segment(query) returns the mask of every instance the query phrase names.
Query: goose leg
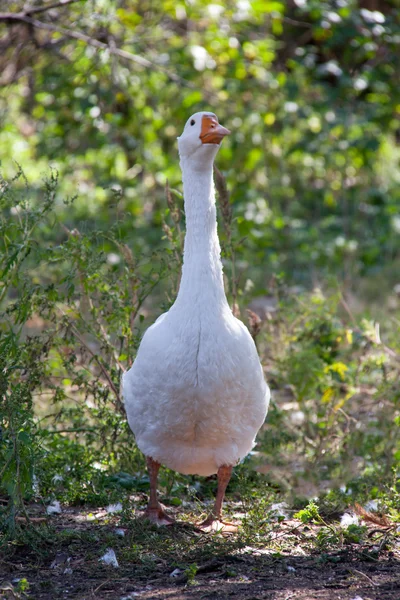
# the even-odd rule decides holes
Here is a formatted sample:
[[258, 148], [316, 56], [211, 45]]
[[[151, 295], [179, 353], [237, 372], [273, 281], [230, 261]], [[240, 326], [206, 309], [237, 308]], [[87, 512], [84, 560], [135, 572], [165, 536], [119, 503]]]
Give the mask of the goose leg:
[[158, 500], [157, 495], [157, 482], [160, 463], [156, 462], [150, 457], [146, 457], [147, 466], [150, 480], [150, 495], [148, 505], [144, 513], [144, 517], [159, 526], [175, 524], [175, 520], [166, 513], [163, 506]]
[[216, 499], [212, 513], [208, 516], [206, 520], [200, 523], [199, 527], [202, 531], [207, 532], [217, 531], [224, 533], [232, 533], [237, 531], [238, 527], [231, 523], [222, 520], [222, 505], [226, 489], [231, 477], [233, 466], [220, 466], [218, 470], [218, 483]]

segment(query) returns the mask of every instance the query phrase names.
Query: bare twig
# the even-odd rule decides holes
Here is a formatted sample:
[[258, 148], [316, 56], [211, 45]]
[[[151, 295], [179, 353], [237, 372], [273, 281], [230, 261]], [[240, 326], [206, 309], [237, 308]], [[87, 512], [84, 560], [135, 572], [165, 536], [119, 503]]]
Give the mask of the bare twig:
[[[120, 394], [115, 385], [110, 375], [98, 356], [90, 347], [83, 338], [78, 331], [71, 321], [68, 319], [69, 326], [70, 326], [75, 336], [79, 341], [82, 345], [93, 358], [95, 360], [114, 394], [117, 401], [118, 407], [124, 415], [125, 411], [121, 398]], [[66, 314], [60, 309], [63, 316], [68, 318]]]
[[230, 238], [231, 231], [232, 213], [232, 206], [230, 202], [229, 193], [227, 187], [225, 178], [219, 169], [214, 165], [215, 184], [218, 194], [218, 199], [223, 219], [223, 224], [227, 234]]
[[120, 395], [110, 376], [108, 372], [95, 352], [93, 352], [74, 326], [70, 322], [74, 334], [80, 342], [96, 361], [108, 383], [110, 387], [114, 393], [117, 400], [119, 406], [122, 411], [125, 412], [123, 406]]
[[236, 273], [235, 251], [232, 239], [232, 207], [224, 175], [220, 171], [214, 164], [215, 185], [218, 193], [218, 201], [221, 211], [224, 228], [226, 233], [228, 246], [230, 254], [232, 274], [231, 279], [231, 287], [233, 302], [233, 315], [240, 317], [240, 310], [237, 304], [237, 291], [238, 283]]
[[378, 586], [378, 584], [373, 581], [369, 576], [362, 572], [358, 570], [353, 568], [354, 569], [349, 569], [350, 572], [354, 574], [354, 573], [360, 576], [361, 576], [368, 581], [371, 585], [376, 586]]
[[111, 580], [108, 580], [100, 584], [97, 588], [92, 591], [93, 596], [105, 585], [109, 584]]
[[55, 430], [48, 430], [44, 429], [41, 431], [47, 435], [53, 435], [63, 433], [72, 433], [91, 432], [95, 432], [99, 433], [97, 428], [85, 428], [79, 427], [81, 428], [70, 428]]
[[287, 23], [295, 26], [309, 29], [313, 27], [314, 26], [310, 23], [302, 21], [300, 21], [284, 16], [283, 15], [282, 20]]
[[[389, 347], [381, 340], [380, 335], [377, 336], [377, 339], [372, 339], [365, 334], [358, 326], [357, 322], [348, 304], [342, 294], [340, 292], [340, 302], [352, 321], [355, 330], [368, 339], [371, 343], [376, 343], [381, 346], [382, 346], [385, 351], [389, 356], [398, 361], [400, 360], [400, 356], [391, 348]], [[379, 325], [377, 330], [375, 331], [379, 334]]]

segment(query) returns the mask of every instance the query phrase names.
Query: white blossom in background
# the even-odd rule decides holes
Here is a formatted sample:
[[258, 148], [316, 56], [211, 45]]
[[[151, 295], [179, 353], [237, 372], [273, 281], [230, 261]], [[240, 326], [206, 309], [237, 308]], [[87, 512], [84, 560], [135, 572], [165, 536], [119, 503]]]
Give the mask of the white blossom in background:
[[368, 511], [377, 511], [378, 507], [378, 501], [376, 500], [370, 500], [365, 504], [364, 509]]
[[297, 112], [298, 108], [298, 104], [296, 102], [288, 101], [289, 102], [285, 102], [284, 107], [285, 112], [289, 113], [293, 113]]
[[[108, 467], [105, 465], [97, 461], [96, 461], [92, 463], [93, 468], [100, 471], [106, 471]], [[95, 348], [96, 347], [91, 348], [94, 350]]]
[[373, 27], [372, 32], [374, 36], [379, 37], [384, 34], [386, 30], [385, 29], [382, 25], [381, 25], [378, 24]]
[[361, 16], [363, 17], [366, 22], [373, 23], [384, 23], [385, 21], [385, 17], [382, 12], [376, 11], [371, 11], [367, 9], [361, 9], [360, 12]]
[[327, 111], [327, 114], [326, 112], [325, 117], [326, 121], [330, 123], [335, 121], [336, 117], [336, 115], [334, 111]]
[[225, 10], [223, 6], [221, 5], [212, 3], [207, 6], [207, 10], [210, 17], [215, 20], [218, 20], [224, 11]]
[[246, 204], [245, 218], [248, 220], [252, 220], [258, 224], [262, 224], [270, 220], [272, 216], [272, 211], [268, 206], [266, 200], [262, 198], [258, 198], [255, 202], [250, 202]]
[[247, 0], [238, 0], [236, 4], [236, 11], [233, 16], [234, 21], [239, 22], [245, 20], [249, 17], [251, 9], [251, 3]]
[[121, 258], [118, 254], [110, 252], [107, 256], [107, 263], [111, 265], [115, 265], [120, 263], [121, 259]]
[[300, 426], [304, 423], [305, 419], [305, 414], [302, 410], [298, 410], [289, 413], [289, 417], [291, 422], [294, 426]]
[[113, 549], [109, 548], [106, 552], [99, 560], [100, 561], [112, 566], [116, 568], [120, 567], [119, 566], [118, 560], [117, 560], [115, 552]]
[[92, 118], [96, 118], [100, 115], [101, 111], [100, 107], [96, 106], [93, 106], [89, 111], [89, 113]]
[[342, 20], [341, 16], [337, 13], [332, 11], [328, 11], [325, 16], [328, 20], [333, 23], [338, 23], [342, 21]]
[[328, 74], [333, 75], [337, 77], [341, 76], [343, 72], [339, 65], [338, 65], [337, 61], [331, 60], [320, 66], [318, 70], [321, 74]]
[[175, 10], [176, 18], [179, 20], [183, 20], [187, 18], [187, 14], [184, 6], [182, 5], [178, 5]]
[[194, 60], [194, 66], [197, 71], [202, 71], [207, 68], [212, 69], [216, 67], [216, 63], [211, 57], [205, 48], [197, 45], [193, 45], [190, 49], [190, 51]]
[[368, 83], [366, 79], [362, 77], [358, 77], [354, 82], [354, 89], [358, 91], [362, 91], [366, 89], [368, 87]]
[[396, 216], [393, 216], [391, 221], [392, 227], [395, 232], [400, 234], [400, 216]]
[[355, 240], [349, 240], [347, 244], [347, 250], [350, 252], [354, 252], [357, 250], [358, 246], [358, 242]]

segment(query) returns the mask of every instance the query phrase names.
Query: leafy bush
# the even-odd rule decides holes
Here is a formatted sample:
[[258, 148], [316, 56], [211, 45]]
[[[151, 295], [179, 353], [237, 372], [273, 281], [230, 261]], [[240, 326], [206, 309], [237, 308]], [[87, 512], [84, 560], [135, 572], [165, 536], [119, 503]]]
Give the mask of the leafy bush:
[[398, 339], [394, 349], [384, 345], [377, 333], [378, 327], [365, 319], [358, 325], [341, 293], [337, 291], [327, 296], [318, 288], [311, 293], [295, 297], [284, 291], [279, 310], [270, 315], [265, 338], [259, 345], [266, 364], [266, 370], [276, 390], [265, 428], [265, 435], [260, 441], [260, 452], [274, 453], [274, 462], [279, 465], [270, 467], [272, 474], [279, 471], [282, 484], [307, 497], [318, 494], [321, 486], [329, 488], [344, 485], [356, 475], [374, 473], [377, 478], [389, 478], [391, 470], [396, 467], [400, 440], [400, 431], [396, 425], [400, 408], [397, 382], [399, 374], [398, 351]]
[[[12, 181], [1, 180], [0, 217], [2, 287], [1, 292], [1, 425], [2, 429], [0, 485], [8, 494], [13, 516], [17, 509], [23, 507], [23, 500], [33, 494], [38, 482], [43, 490], [54, 489], [54, 477], [59, 481], [67, 468], [64, 486], [72, 488], [77, 481], [84, 486], [96, 470], [94, 464], [97, 460], [99, 470], [118, 464], [129, 467], [138, 460], [131, 451], [133, 441], [127, 425], [120, 393], [121, 374], [131, 363], [140, 339], [140, 328], [147, 310], [143, 306], [150, 293], [166, 274], [174, 270], [174, 258], [161, 256], [135, 259], [130, 249], [118, 237], [117, 225], [106, 232], [81, 233], [76, 229], [70, 231], [58, 220], [57, 173], [53, 171], [44, 184], [42, 193], [34, 198], [20, 169]], [[84, 444], [62, 436], [65, 432], [84, 437]], [[57, 229], [57, 244], [49, 236]]]

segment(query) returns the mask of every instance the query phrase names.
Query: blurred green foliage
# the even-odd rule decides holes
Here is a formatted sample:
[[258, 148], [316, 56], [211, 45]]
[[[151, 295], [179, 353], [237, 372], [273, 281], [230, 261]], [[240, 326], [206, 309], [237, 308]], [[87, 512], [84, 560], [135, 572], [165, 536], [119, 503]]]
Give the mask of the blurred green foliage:
[[[146, 252], [159, 244], [159, 230], [165, 205], [164, 188], [167, 179], [173, 189], [180, 186], [176, 139], [190, 113], [211, 108], [233, 132], [229, 140], [225, 140], [218, 157], [218, 164], [227, 177], [237, 221], [237, 243], [246, 236], [246, 250], [241, 257], [238, 276], [252, 279], [260, 291], [268, 285], [270, 275], [281, 271], [296, 281], [308, 285], [326, 271], [334, 273], [351, 285], [358, 274], [370, 274], [399, 260], [399, 152], [397, 145], [400, 135], [400, 15], [395, 2], [373, 3], [363, 0], [288, 2], [271, 1], [185, 2], [138, 2], [91, 0], [30, 15], [42, 24], [29, 28], [21, 22], [0, 24], [3, 51], [0, 61], [2, 90], [0, 102], [0, 159], [5, 176], [13, 174], [13, 159], [21, 163], [31, 184], [37, 185], [50, 164], [60, 172], [64, 196], [79, 194], [73, 209], [59, 207], [69, 228], [78, 223], [80, 230], [106, 229], [116, 216], [120, 232], [135, 252]], [[5, 0], [9, 11], [23, 10], [23, 2]], [[40, 0], [34, 6], [46, 6]]]

